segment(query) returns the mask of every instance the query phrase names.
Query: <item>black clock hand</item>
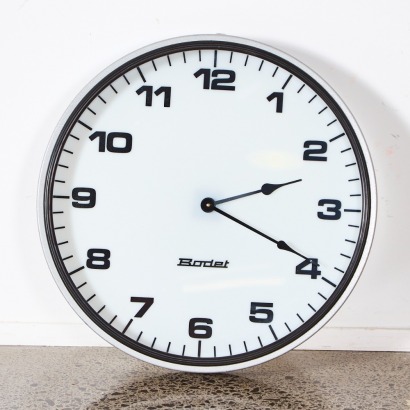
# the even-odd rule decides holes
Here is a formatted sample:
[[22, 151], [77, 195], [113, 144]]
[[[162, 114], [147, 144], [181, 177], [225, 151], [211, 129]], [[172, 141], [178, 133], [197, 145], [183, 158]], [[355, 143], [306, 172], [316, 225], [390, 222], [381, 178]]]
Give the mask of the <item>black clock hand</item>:
[[246, 228], [267, 239], [276, 244], [279, 249], [288, 251], [297, 255], [301, 257], [306, 260], [310, 260], [310, 259], [292, 249], [287, 243], [282, 240], [278, 241], [243, 222], [229, 214], [215, 207], [215, 201], [211, 198], [205, 198], [201, 203], [201, 207], [203, 211], [208, 213], [214, 211], [228, 218]]
[[252, 195], [260, 193], [262, 193], [265, 195], [269, 195], [279, 188], [288, 185], [296, 183], [302, 181], [302, 179], [297, 179], [299, 180], [296, 180], [281, 184], [275, 184], [265, 183], [259, 190], [253, 191], [239, 195], [219, 200], [213, 202], [216, 205], [234, 200]]

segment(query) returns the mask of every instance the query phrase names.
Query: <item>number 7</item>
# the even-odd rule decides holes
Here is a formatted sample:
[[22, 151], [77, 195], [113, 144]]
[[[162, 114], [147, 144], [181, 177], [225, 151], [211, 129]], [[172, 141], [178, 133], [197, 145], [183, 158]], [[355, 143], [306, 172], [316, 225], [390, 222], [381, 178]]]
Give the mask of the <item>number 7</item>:
[[144, 304], [140, 309], [135, 315], [134, 317], [139, 318], [141, 318], [147, 311], [152, 305], [154, 302], [154, 298], [146, 297], [131, 297], [130, 300], [132, 302], [142, 303]]

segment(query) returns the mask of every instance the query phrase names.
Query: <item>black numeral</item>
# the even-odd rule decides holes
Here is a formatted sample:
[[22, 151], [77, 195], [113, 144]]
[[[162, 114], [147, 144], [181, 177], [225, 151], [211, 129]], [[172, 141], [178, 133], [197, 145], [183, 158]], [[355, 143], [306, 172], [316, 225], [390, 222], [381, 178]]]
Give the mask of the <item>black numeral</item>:
[[[231, 84], [235, 82], [236, 76], [235, 72], [231, 70], [225, 70], [219, 69], [213, 70], [204, 68], [197, 71], [194, 75], [197, 79], [199, 76], [203, 76], [203, 89], [221, 90], [234, 91], [236, 87], [233, 85], [221, 85], [224, 84]], [[211, 81], [211, 77], [217, 77]]]
[[318, 201], [318, 206], [322, 206], [326, 207], [326, 213], [322, 212], [318, 212], [317, 214], [320, 219], [329, 220], [336, 220], [340, 219], [341, 215], [341, 208], [342, 204], [341, 201], [332, 199], [322, 199]]
[[88, 138], [92, 141], [98, 138], [99, 140], [99, 152], [104, 152], [106, 151], [114, 153], [129, 153], [132, 148], [132, 135], [128, 133], [118, 132], [114, 132], [108, 133], [101, 131], [96, 131]]
[[110, 266], [110, 261], [109, 259], [111, 255], [110, 251], [106, 249], [89, 249], [87, 253], [88, 258], [86, 262], [86, 266], [91, 269], [108, 269]]
[[193, 338], [202, 339], [206, 339], [211, 337], [212, 335], [212, 330], [211, 326], [207, 326], [214, 323], [213, 322], [212, 320], [207, 318], [192, 318], [189, 322], [189, 336]]
[[[308, 259], [303, 261], [303, 262], [296, 266], [295, 272], [296, 274], [309, 275], [311, 276], [311, 279], [317, 279], [317, 276], [321, 274], [321, 271], [318, 270], [318, 259], [311, 258], [313, 259]], [[305, 268], [309, 266], [307, 265], [312, 265], [307, 269], [303, 269]]]
[[[250, 313], [249, 320], [254, 323], [271, 323], [273, 319], [273, 311], [270, 309], [273, 308], [273, 303], [257, 302], [251, 302], [250, 309]], [[259, 315], [258, 317], [255, 315]]]
[[79, 187], [78, 188], [74, 188], [72, 192], [72, 198], [74, 201], [72, 202], [72, 206], [76, 208], [92, 208], [95, 206], [96, 202], [96, 193], [95, 189], [91, 188]]
[[152, 106], [153, 94], [157, 96], [161, 95], [159, 94], [164, 94], [164, 107], [170, 107], [171, 103], [171, 87], [163, 86], [159, 88], [154, 92], [153, 90], [153, 86], [149, 86], [145, 85], [141, 87], [135, 92], [139, 95], [143, 93], [146, 93], [146, 97], [145, 104], [147, 106]]
[[[311, 141], [305, 141], [304, 146], [304, 148], [309, 148], [304, 151], [303, 158], [303, 160], [314, 161], [327, 161], [327, 157], [325, 156], [318, 156], [321, 154], [325, 154], [327, 151], [327, 143], [323, 141], [309, 140]], [[316, 146], [320, 148], [315, 148], [311, 149], [310, 146]]]
[[134, 317], [139, 318], [143, 317], [144, 315], [154, 302], [154, 298], [148, 297], [131, 297], [129, 302], [143, 303], [143, 305], [135, 315]]
[[276, 99], [276, 112], [278, 113], [282, 113], [283, 111], [283, 92], [274, 92], [268, 96], [267, 99], [270, 102]]

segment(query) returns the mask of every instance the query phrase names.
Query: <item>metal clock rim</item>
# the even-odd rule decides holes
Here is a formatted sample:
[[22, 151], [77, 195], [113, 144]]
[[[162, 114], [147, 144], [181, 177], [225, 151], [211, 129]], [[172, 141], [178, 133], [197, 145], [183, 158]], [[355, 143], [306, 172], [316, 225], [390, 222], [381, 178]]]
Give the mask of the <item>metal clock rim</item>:
[[[179, 370], [217, 372], [237, 369], [257, 364], [278, 356], [290, 350], [309, 338], [333, 316], [344, 302], [357, 282], [369, 253], [375, 227], [376, 209], [376, 185], [370, 157], [365, 141], [356, 122], [347, 107], [330, 86], [314, 72], [292, 57], [271, 47], [250, 40], [222, 35], [200, 35], [175, 38], [154, 44], [132, 53], [103, 70], [71, 103], [54, 131], [43, 162], [38, 193], [38, 216], [40, 235], [48, 265], [59, 288], [71, 306], [87, 325], [111, 344], [134, 356], [151, 363]], [[165, 354], [142, 345], [138, 350], [132, 347], [136, 343], [111, 327], [96, 314], [67, 279], [68, 274], [56, 251], [51, 214], [47, 214], [47, 208], [51, 213], [51, 195], [46, 196], [52, 189], [55, 164], [70, 130], [89, 102], [94, 98], [97, 91], [103, 89], [112, 81], [130, 69], [160, 56], [177, 52], [187, 51], [191, 49], [227, 49], [231, 51], [252, 51], [251, 55], [258, 57], [270, 55], [276, 58], [265, 58], [293, 73], [297, 73], [300, 78], [314, 89], [338, 115], [344, 128], [350, 128], [351, 132], [346, 133], [360, 162], [361, 175], [365, 175], [368, 179], [367, 183], [362, 182], [363, 189], [368, 191], [363, 200], [368, 202], [361, 217], [367, 228], [361, 230], [361, 246], [356, 248], [352, 262], [349, 266], [350, 274], [346, 273], [339, 287], [317, 313], [296, 331], [278, 341], [252, 352], [208, 360]], [[280, 347], [272, 349], [273, 345]]]

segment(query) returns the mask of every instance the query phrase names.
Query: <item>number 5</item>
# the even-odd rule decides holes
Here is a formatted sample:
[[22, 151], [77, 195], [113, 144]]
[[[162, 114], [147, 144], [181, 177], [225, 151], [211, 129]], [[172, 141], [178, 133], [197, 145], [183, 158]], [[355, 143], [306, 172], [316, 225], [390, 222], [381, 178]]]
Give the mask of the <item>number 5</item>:
[[[253, 302], [251, 302], [249, 320], [254, 323], [271, 323], [273, 319], [273, 311], [270, 309], [263, 309], [266, 308], [273, 308], [273, 303]], [[262, 315], [266, 316], [264, 317], [256, 317], [257, 314]]]

